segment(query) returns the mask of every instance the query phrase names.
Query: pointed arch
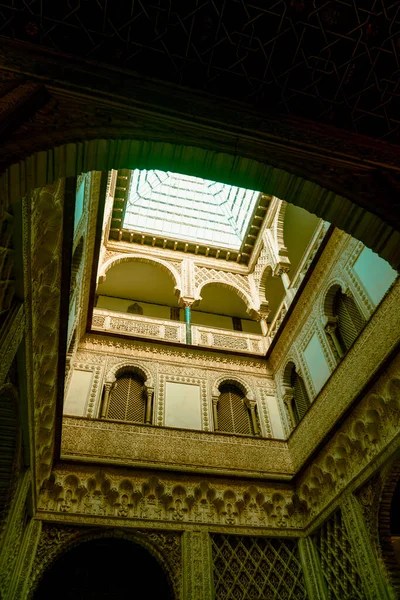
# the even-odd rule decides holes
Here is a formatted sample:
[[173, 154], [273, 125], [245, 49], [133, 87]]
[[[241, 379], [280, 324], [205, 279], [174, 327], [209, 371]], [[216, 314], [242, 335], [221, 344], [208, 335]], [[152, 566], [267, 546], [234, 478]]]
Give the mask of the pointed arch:
[[151, 264], [161, 268], [170, 276], [173, 281], [176, 296], [181, 294], [181, 278], [179, 273], [169, 262], [155, 257], [150, 257], [137, 254], [128, 254], [126, 255], [121, 255], [113, 257], [108, 260], [100, 267], [98, 277], [99, 281], [104, 282], [108, 271], [112, 268], [124, 262], [139, 262]]

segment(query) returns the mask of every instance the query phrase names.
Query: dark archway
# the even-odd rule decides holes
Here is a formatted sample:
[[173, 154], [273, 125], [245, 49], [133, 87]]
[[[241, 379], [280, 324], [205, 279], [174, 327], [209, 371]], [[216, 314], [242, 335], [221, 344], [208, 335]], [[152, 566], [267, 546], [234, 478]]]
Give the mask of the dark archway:
[[45, 600], [56, 597], [60, 600], [116, 600], [128, 598], [156, 598], [160, 600], [173, 600], [174, 597], [167, 576], [156, 558], [142, 546], [125, 539], [113, 538], [100, 538], [81, 543], [60, 556], [45, 573], [33, 597], [36, 600]]
[[[391, 219], [376, 213], [370, 207], [371, 202], [365, 198], [365, 205], [354, 201], [353, 195], [335, 185], [339, 178], [332, 166], [327, 170], [332, 176], [323, 178], [317, 168], [314, 172], [295, 162], [287, 166], [273, 160], [273, 155], [248, 156], [246, 151], [240, 152], [228, 147], [233, 153], [222, 151], [215, 143], [213, 149], [189, 145], [177, 135], [165, 141], [150, 141], [126, 132], [125, 138], [121, 138], [121, 133], [104, 131], [105, 139], [98, 139], [95, 134], [84, 129], [80, 132], [66, 130], [63, 136], [68, 138], [69, 143], [58, 145], [58, 138], [40, 140], [35, 136], [35, 148], [42, 147], [40, 152], [33, 151], [32, 143], [25, 139], [26, 147], [19, 163], [10, 165], [1, 183], [8, 187], [9, 201], [14, 202], [33, 189], [52, 183], [63, 177], [68, 177], [94, 170], [145, 168], [154, 168], [214, 179], [225, 183], [262, 191], [267, 194], [274, 195], [310, 212], [352, 235], [386, 260], [397, 270], [400, 264], [399, 233], [396, 228], [397, 220], [393, 214]], [[362, 179], [355, 197], [362, 199], [366, 186], [370, 193], [373, 187], [371, 181], [369, 187]], [[373, 207], [377, 205], [375, 197]]]

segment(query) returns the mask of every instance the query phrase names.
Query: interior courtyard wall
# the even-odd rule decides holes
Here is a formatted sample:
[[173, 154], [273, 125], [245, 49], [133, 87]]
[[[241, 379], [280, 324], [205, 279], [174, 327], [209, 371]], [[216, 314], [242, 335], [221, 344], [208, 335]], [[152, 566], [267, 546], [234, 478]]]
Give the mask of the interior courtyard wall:
[[[365, 248], [361, 243], [336, 229], [330, 239], [306, 287], [289, 320], [283, 336], [278, 339], [270, 355], [270, 364], [273, 369], [280, 402], [281, 417], [287, 434], [293, 427], [284, 399], [287, 388], [284, 375], [287, 364], [293, 361], [297, 372], [303, 378], [311, 403], [336, 368], [339, 361], [326, 330], [327, 316], [325, 306], [326, 295], [333, 285], [339, 285], [345, 293], [351, 294], [362, 317], [367, 323], [377, 306], [368, 293], [365, 284], [354, 269], [354, 265]], [[387, 267], [387, 263], [382, 263], [383, 270]], [[388, 277], [387, 282], [392, 283], [393, 279]], [[377, 261], [382, 260], [376, 257]]]
[[79, 415], [94, 418], [100, 418], [103, 389], [110, 369], [120, 364], [144, 367], [151, 373], [154, 386], [153, 425], [164, 425], [165, 382], [172, 381], [179, 383], [194, 383], [201, 388], [202, 420], [204, 431], [213, 431], [212, 401], [214, 382], [222, 379], [244, 381], [255, 396], [262, 433], [265, 437], [280, 437], [281, 427], [274, 402], [275, 388], [271, 374], [265, 361], [261, 359], [249, 359], [242, 357], [228, 356], [194, 349], [188, 354], [184, 349], [161, 347], [156, 345], [91, 335], [83, 339], [75, 356], [71, 371], [71, 376], [64, 406], [64, 414]]

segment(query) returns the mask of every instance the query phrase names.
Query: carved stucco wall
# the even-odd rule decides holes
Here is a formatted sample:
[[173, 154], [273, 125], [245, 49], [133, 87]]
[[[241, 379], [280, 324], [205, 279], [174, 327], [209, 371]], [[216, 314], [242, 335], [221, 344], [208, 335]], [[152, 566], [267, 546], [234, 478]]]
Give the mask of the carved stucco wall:
[[280, 403], [281, 418], [288, 435], [292, 427], [283, 399], [285, 391], [284, 386], [284, 372], [288, 362], [294, 362], [297, 370], [304, 380], [309, 397], [312, 401], [319, 391], [313, 378], [304, 355], [305, 349], [315, 334], [321, 349], [321, 360], [325, 360], [331, 375], [337, 366], [338, 360], [328, 336], [324, 329], [326, 322], [324, 304], [326, 296], [332, 285], [339, 284], [345, 292], [349, 292], [353, 297], [361, 313], [367, 320], [375, 308], [362, 283], [352, 268], [363, 247], [361, 243], [336, 229], [330, 239], [295, 307], [270, 356], [270, 364], [273, 369]]
[[201, 398], [204, 430], [213, 430], [212, 406], [211, 400], [216, 381], [224, 379], [244, 381], [249, 390], [253, 393], [257, 403], [263, 434], [268, 437], [272, 437], [271, 419], [268, 409], [268, 398], [275, 395], [275, 385], [264, 359], [237, 357], [193, 349], [189, 351], [183, 349], [163, 347], [153, 344], [94, 335], [87, 335], [82, 341], [76, 354], [73, 368], [94, 372], [89, 398], [81, 398], [86, 404], [86, 416], [97, 418], [100, 414], [100, 408], [103, 386], [109, 371], [123, 365], [137, 366], [150, 374], [155, 391], [153, 415], [153, 424], [164, 425], [164, 390], [166, 381], [178, 380], [185, 383], [193, 383], [201, 387]]

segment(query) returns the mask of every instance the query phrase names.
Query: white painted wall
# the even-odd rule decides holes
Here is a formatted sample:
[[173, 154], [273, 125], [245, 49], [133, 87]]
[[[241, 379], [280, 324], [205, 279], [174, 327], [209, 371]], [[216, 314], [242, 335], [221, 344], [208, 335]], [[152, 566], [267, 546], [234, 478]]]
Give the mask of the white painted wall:
[[[165, 425], [169, 426], [194, 429], [202, 429], [201, 414], [201, 402], [200, 385], [195, 385], [171, 382], [167, 382], [165, 394]], [[184, 448], [181, 449], [184, 453]]]
[[267, 403], [268, 411], [270, 419], [270, 423], [273, 437], [278, 439], [282, 439], [285, 437], [278, 405], [276, 396], [269, 396], [264, 399]]
[[304, 358], [306, 361], [315, 389], [317, 394], [331, 374], [322, 346], [316, 333], [314, 333], [304, 351]]
[[80, 416], [85, 416], [86, 412], [86, 407], [92, 384], [93, 372], [74, 369], [70, 381], [63, 410], [64, 414]]
[[377, 305], [381, 300], [393, 282], [396, 278], [397, 274], [387, 262], [376, 254], [371, 249], [365, 247], [357, 259], [353, 267], [354, 270], [363, 284], [373, 302]]

